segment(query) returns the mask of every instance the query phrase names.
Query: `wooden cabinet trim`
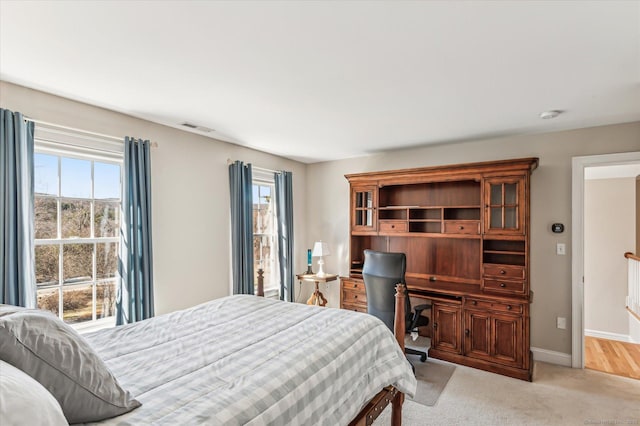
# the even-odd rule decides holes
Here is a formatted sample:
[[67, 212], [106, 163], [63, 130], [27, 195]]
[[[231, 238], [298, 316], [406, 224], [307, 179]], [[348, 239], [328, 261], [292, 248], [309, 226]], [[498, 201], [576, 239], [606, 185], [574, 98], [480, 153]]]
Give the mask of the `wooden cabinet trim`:
[[538, 166], [538, 158], [533, 157], [527, 158], [460, 164], [435, 166], [418, 168], [391, 170], [387, 171], [346, 174], [345, 176], [351, 183], [377, 181], [384, 178], [391, 179], [404, 176], [409, 177], [416, 175], [427, 174], [434, 176], [438, 176], [438, 180], [457, 174], [470, 175], [478, 175], [484, 173], [498, 173], [507, 174], [518, 171], [525, 172], [531, 172]]

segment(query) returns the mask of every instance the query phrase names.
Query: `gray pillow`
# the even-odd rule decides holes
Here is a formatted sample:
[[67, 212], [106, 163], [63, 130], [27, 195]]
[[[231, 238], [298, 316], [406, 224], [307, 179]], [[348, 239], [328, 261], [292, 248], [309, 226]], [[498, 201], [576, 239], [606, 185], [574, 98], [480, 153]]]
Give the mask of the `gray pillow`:
[[76, 331], [49, 312], [15, 307], [6, 305], [0, 305], [0, 358], [20, 369], [41, 383], [58, 401], [68, 422], [75, 423], [98, 421], [128, 412], [141, 405], [130, 393], [122, 389], [105, 364], [82, 337]]

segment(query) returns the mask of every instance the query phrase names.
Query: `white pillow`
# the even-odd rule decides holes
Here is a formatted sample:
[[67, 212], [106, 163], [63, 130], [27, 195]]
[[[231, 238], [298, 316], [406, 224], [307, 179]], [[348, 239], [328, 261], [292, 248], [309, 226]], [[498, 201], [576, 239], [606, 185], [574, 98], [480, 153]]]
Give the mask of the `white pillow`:
[[59, 402], [68, 423], [81, 423], [94, 422], [124, 414], [141, 405], [128, 391], [124, 390], [99, 356], [75, 330], [50, 312], [7, 305], [0, 305], [0, 358], [26, 373], [40, 383]]
[[6, 362], [0, 360], [0, 417], [3, 426], [44, 425], [54, 426], [61, 425], [68, 425], [59, 403], [41, 384], [21, 370]]

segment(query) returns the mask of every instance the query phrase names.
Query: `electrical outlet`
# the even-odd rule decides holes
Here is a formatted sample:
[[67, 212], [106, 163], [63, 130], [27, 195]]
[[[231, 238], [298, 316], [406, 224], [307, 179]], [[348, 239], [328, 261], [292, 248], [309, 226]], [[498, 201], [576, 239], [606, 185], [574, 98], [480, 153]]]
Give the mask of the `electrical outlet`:
[[566, 253], [566, 245], [563, 243], [557, 243], [556, 250], [556, 254], [559, 255], [565, 255]]
[[565, 317], [557, 317], [557, 328], [560, 329], [566, 329], [567, 326]]

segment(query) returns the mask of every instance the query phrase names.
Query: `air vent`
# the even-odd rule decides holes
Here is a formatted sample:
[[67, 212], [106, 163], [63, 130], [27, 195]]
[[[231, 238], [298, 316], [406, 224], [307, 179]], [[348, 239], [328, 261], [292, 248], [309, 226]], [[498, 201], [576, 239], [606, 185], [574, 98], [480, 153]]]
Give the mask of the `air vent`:
[[215, 131], [212, 129], [207, 127], [201, 126], [187, 122], [185, 122], [181, 124], [181, 125], [188, 128], [200, 131], [200, 132], [209, 133]]
[[558, 110], [548, 110], [550, 111], [545, 111], [541, 113], [540, 113], [539, 117], [542, 119], [552, 119], [557, 117], [564, 111]]

